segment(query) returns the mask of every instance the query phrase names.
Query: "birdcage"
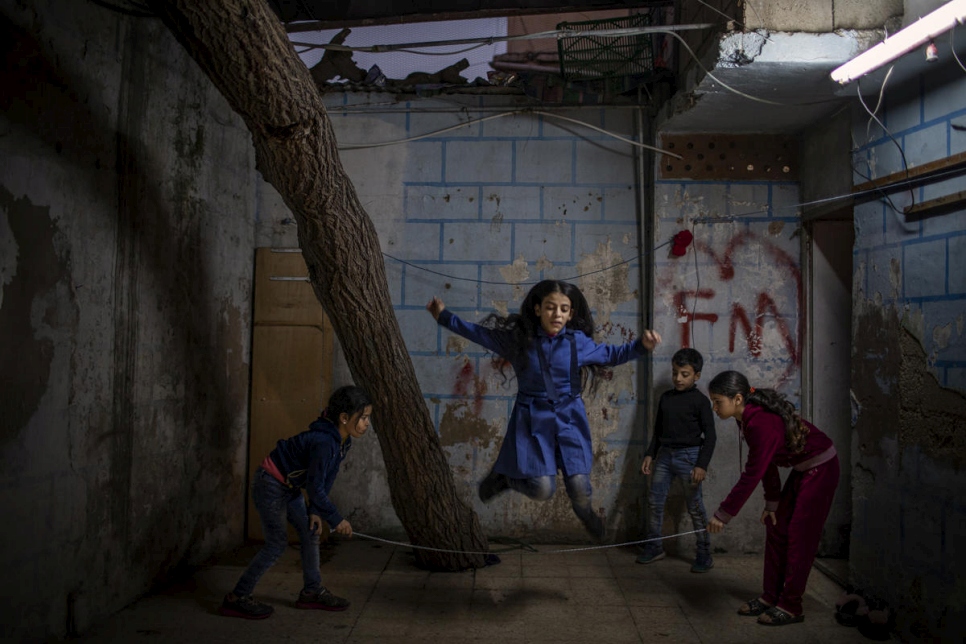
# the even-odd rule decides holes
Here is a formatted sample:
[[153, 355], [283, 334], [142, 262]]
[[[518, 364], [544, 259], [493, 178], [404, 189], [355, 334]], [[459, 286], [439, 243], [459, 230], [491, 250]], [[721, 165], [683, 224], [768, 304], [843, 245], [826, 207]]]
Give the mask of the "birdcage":
[[[566, 80], [590, 80], [651, 73], [654, 69], [654, 54], [651, 33], [633, 33], [634, 29], [651, 26], [651, 19], [648, 12], [624, 17], [577, 22], [564, 22], [557, 25], [557, 30], [577, 32], [582, 35], [558, 37], [558, 49], [561, 74]], [[625, 35], [594, 35], [588, 32], [604, 32], [614, 30], [628, 30], [632, 32]]]

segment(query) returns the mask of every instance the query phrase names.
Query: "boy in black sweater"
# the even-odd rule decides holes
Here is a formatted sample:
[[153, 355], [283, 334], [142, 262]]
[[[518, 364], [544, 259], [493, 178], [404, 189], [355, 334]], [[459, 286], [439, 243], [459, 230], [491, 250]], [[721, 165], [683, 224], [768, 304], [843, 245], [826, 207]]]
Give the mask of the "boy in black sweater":
[[710, 401], [695, 385], [701, 374], [704, 358], [695, 349], [686, 348], [678, 351], [672, 356], [672, 379], [674, 387], [661, 395], [656, 415], [654, 431], [641, 468], [642, 473], [651, 477], [647, 537], [648, 541], [635, 561], [645, 564], [652, 563], [666, 557], [660, 540], [666, 499], [674, 478], [681, 478], [685, 483], [688, 510], [697, 533], [696, 557], [690, 571], [703, 574], [713, 568], [707, 522], [701, 489], [716, 442], [715, 425]]

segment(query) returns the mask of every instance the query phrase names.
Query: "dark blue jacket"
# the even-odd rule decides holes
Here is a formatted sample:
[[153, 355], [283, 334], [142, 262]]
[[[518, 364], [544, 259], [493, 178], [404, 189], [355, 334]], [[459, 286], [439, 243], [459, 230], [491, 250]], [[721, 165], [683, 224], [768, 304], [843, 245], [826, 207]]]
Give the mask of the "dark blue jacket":
[[343, 461], [351, 445], [351, 438], [347, 437], [343, 443], [337, 427], [322, 415], [306, 431], [287, 439], [279, 440], [270, 457], [286, 480], [293, 487], [306, 489], [309, 501], [309, 513], [318, 515], [334, 529], [343, 519], [328, 496]]

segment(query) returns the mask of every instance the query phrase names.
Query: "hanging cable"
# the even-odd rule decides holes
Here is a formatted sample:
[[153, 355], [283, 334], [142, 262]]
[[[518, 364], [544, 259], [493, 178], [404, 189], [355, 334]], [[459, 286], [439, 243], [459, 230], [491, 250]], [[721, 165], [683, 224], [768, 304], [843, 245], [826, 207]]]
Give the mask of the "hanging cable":
[[593, 31], [565, 30], [554, 30], [515, 36], [497, 36], [392, 44], [358, 46], [330, 43], [309, 43], [297, 41], [291, 41], [293, 45], [317, 49], [354, 52], [385, 53], [422, 47], [434, 47], [458, 45], [490, 45], [496, 42], [506, 42], [553, 38], [559, 39], [568, 38], [616, 38], [654, 33], [666, 33], [674, 31], [702, 30], [714, 27], [711, 23], [617, 29], [605, 29]]
[[508, 116], [525, 114], [530, 113], [577, 124], [637, 147], [650, 150], [656, 153], [682, 159], [681, 155], [663, 150], [659, 148], [635, 141], [582, 121], [540, 110], [524, 109], [495, 114], [471, 120], [435, 131], [403, 139], [367, 144], [346, 144], [337, 146], [341, 150], [349, 150], [375, 148], [408, 143], [423, 139], [440, 135], [444, 133], [487, 121]]
[[[857, 94], [860, 102], [863, 107], [883, 130], [895, 145], [899, 151], [901, 157], [903, 169], [908, 175], [908, 163], [903, 148], [883, 122], [869, 108], [865, 102], [861, 90], [861, 79], [856, 79]], [[915, 205], [916, 201], [914, 191], [911, 184], [909, 189], [911, 202], [910, 207]], [[892, 71], [891, 66], [883, 83], [882, 91], [884, 92], [885, 83]], [[891, 206], [896, 209], [890, 198], [889, 200]], [[881, 102], [882, 93], [880, 93], [880, 104]]]
[[956, 51], [955, 46], [955, 42], [954, 37], [956, 28], [959, 22], [955, 23], [950, 31], [950, 46], [953, 56], [957, 63], [964, 72], [966, 72], [966, 67], [960, 59]]
[[707, 76], [727, 90], [735, 94], [754, 101], [770, 105], [786, 107], [808, 106], [840, 101], [840, 99], [836, 98], [827, 99], [798, 103], [787, 103], [756, 97], [743, 92], [734, 88], [720, 80], [705, 67], [697, 55], [691, 48], [683, 38], [673, 31], [666, 31], [666, 33], [677, 39], [690, 55], [696, 64], [704, 71]]

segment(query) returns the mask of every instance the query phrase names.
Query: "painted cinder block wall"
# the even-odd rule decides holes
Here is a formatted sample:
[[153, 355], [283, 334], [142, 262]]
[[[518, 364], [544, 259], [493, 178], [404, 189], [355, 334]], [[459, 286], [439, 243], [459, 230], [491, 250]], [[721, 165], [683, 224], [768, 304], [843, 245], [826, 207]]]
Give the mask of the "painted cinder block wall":
[[[891, 201], [872, 199], [855, 207], [853, 346], [852, 389], [858, 405], [853, 448], [854, 510], [850, 564], [854, 581], [902, 608], [902, 627], [913, 633], [961, 637], [964, 605], [962, 574], [966, 567], [966, 555], [956, 545], [966, 537], [966, 512], [961, 493], [966, 481], [966, 211], [962, 208], [913, 220], [900, 212], [914, 198], [917, 203], [966, 190], [966, 177], [961, 176], [889, 195]], [[908, 168], [966, 152], [966, 72], [947, 58], [926, 73], [886, 87], [882, 111], [878, 115], [889, 132], [872, 122], [868, 113], [857, 105], [853, 112], [855, 184], [903, 170], [903, 154]]]
[[[802, 287], [800, 237], [800, 185], [796, 182], [662, 179], [659, 168], [655, 178], [654, 203], [655, 245], [666, 243], [682, 230], [691, 231], [695, 239], [684, 256], [671, 255], [669, 246], [654, 252], [654, 323], [666, 340], [655, 356], [653, 393], [655, 398], [671, 387], [670, 358], [677, 349], [689, 346], [701, 352], [706, 362], [698, 386], [707, 395], [707, 385], [718, 372], [734, 369], [746, 374], [753, 386], [777, 388], [797, 404], [800, 399], [802, 341], [801, 336]], [[716, 419], [717, 444], [703, 489], [705, 507], [710, 516], [738, 480], [748, 448], [740, 444], [735, 422]], [[764, 546], [758, 521], [763, 501], [760, 487], [723, 533], [712, 537], [712, 547], [726, 552], [760, 552]], [[675, 509], [672, 519], [665, 518], [665, 534], [691, 530], [690, 516], [683, 510], [683, 496], [679, 490], [670, 507]], [[687, 536], [674, 545], [686, 556], [691, 556], [694, 542]]]
[[[512, 381], [505, 386], [483, 349], [439, 329], [424, 307], [433, 294], [441, 297], [449, 308], [467, 320], [478, 321], [491, 312], [517, 311], [529, 287], [541, 278], [564, 278], [579, 285], [593, 309], [601, 341], [616, 343], [636, 338], [641, 328], [638, 191], [634, 147], [586, 127], [581, 122], [630, 138], [635, 137], [635, 111], [618, 109], [580, 109], [560, 113], [578, 124], [529, 113], [493, 116], [515, 110], [515, 100], [498, 97], [452, 97], [386, 106], [386, 95], [342, 94], [326, 98], [344, 165], [378, 231], [388, 274], [392, 303], [460, 494], [480, 515], [486, 533], [538, 541], [587, 539], [561, 487], [553, 501], [539, 504], [516, 494], [503, 495], [486, 506], [477, 499], [476, 487], [496, 458], [516, 388]], [[613, 379], [601, 383], [596, 396], [587, 398], [595, 444], [594, 497], [615, 533], [636, 535], [641, 521], [642, 487], [638, 471], [646, 417], [638, 363], [615, 368]], [[403, 534], [390, 504], [384, 466], [376, 438], [359, 440], [332, 496], [360, 531]], [[280, 223], [289, 216], [270, 187], [262, 187], [263, 201], [256, 239], [278, 246], [297, 245], [293, 226]], [[427, 136], [399, 145], [349, 149], [349, 145], [370, 145]], [[336, 385], [349, 378], [340, 357], [335, 373]]]
[[195, 564], [241, 542], [244, 496], [255, 170], [249, 133], [158, 20], [128, 18], [92, 3], [52, 0], [27, 3], [0, 1], [0, 32], [7, 60], [0, 74], [0, 360], [0, 505], [6, 526], [0, 539], [4, 602], [0, 603], [0, 640], [43, 640], [80, 631], [131, 602], [178, 566]]

